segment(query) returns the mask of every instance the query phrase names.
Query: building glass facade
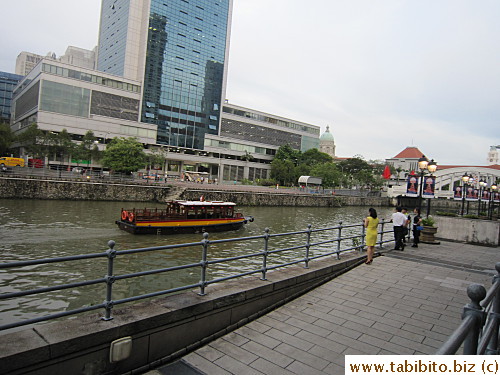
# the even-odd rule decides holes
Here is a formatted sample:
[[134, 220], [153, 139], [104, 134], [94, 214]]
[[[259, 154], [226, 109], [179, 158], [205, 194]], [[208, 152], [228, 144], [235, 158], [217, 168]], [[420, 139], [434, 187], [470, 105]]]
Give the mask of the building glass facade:
[[11, 115], [11, 111], [13, 91], [14, 88], [24, 76], [9, 73], [5, 72], [0, 72], [0, 122], [9, 123]]
[[98, 70], [106, 72], [115, 75], [120, 76], [124, 76], [126, 46], [127, 40], [128, 25], [130, 6], [130, 0], [123, 0], [118, 2], [115, 0], [104, 0], [102, 4], [101, 13], [101, 19], [109, 22], [101, 22], [101, 26], [99, 40], [99, 50], [97, 64]]
[[168, 2], [161, 0], [152, 0], [151, 4], [144, 83], [143, 103], [141, 121], [158, 125], [157, 143], [195, 149], [203, 149], [205, 134], [218, 134], [220, 122], [226, 51], [226, 39], [230, 5], [228, 0], [172, 0]]

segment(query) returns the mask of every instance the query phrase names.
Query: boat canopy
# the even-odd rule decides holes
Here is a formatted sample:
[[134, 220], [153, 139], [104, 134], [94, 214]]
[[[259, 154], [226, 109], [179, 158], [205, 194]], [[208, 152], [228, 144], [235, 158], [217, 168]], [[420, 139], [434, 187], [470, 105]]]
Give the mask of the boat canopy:
[[215, 201], [186, 201], [178, 200], [174, 202], [176, 203], [185, 206], [236, 206], [236, 203], [231, 202]]

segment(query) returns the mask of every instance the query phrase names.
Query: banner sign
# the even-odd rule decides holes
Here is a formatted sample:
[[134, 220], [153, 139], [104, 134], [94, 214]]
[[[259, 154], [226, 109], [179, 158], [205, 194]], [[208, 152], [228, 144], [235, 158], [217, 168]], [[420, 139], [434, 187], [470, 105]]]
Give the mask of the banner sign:
[[485, 201], [489, 201], [490, 199], [490, 191], [486, 190], [484, 190], [481, 195], [481, 200]]
[[436, 180], [434, 176], [428, 176], [423, 178], [423, 183], [424, 183], [422, 195], [423, 198], [432, 198], [434, 197], [435, 189], [435, 180]]
[[409, 175], [407, 181], [407, 187], [406, 196], [413, 197], [417, 197], [418, 195], [418, 185], [419, 179], [418, 177], [413, 175]]
[[493, 201], [496, 203], [500, 203], [500, 192], [496, 191], [493, 194]]
[[453, 190], [453, 196], [454, 200], [462, 200], [463, 196], [463, 187], [461, 186], [455, 186]]
[[473, 187], [474, 186], [467, 186], [466, 189], [466, 194], [465, 199], [468, 201], [477, 201], [478, 199], [478, 193], [479, 193], [478, 189]]

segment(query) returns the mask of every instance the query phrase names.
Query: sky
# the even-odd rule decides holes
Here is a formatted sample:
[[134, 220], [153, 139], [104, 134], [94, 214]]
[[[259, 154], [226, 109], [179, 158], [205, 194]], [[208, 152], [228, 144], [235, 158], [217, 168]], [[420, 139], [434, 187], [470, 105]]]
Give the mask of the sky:
[[[500, 0], [309, 0], [234, 0], [226, 98], [233, 104], [319, 126], [323, 134], [328, 124], [335, 139], [337, 157], [361, 155], [367, 160], [391, 158], [408, 146], [417, 147], [428, 157], [443, 165], [487, 165], [486, 157], [491, 146], [500, 144]], [[15, 72], [15, 58], [22, 50], [44, 55], [50, 51], [62, 56], [69, 45], [90, 49], [97, 45], [101, 0], [24, 0], [7, 2], [2, 6], [4, 16], [0, 26], [0, 71]]]

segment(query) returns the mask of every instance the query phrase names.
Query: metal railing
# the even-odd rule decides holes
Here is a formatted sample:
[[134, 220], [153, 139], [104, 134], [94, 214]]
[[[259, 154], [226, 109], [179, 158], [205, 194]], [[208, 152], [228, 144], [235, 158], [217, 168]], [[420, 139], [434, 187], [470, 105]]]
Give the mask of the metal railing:
[[500, 354], [499, 339], [500, 313], [500, 262], [495, 264], [495, 268], [498, 274], [493, 277], [493, 284], [488, 291], [481, 284], [471, 284], [467, 289], [467, 293], [472, 302], [464, 306], [462, 317], [462, 322], [437, 352], [436, 354], [440, 355], [455, 354], [463, 344], [463, 355], [496, 355]]
[[[199, 288], [199, 295], [205, 295], [207, 286], [229, 280], [260, 273], [260, 280], [266, 280], [268, 271], [293, 265], [303, 264], [306, 269], [311, 261], [335, 255], [339, 260], [342, 253], [350, 251], [362, 251], [364, 247], [365, 229], [363, 224], [345, 224], [341, 222], [336, 226], [313, 230], [310, 224], [306, 230], [287, 233], [271, 234], [267, 227], [263, 235], [217, 240], [209, 240], [209, 234], [204, 232], [202, 241], [197, 242], [117, 251], [113, 240], [108, 242], [108, 251], [81, 255], [11, 262], [0, 264], [0, 270], [17, 269], [24, 267], [101, 258], [107, 258], [107, 273], [104, 277], [61, 285], [59, 280], [54, 280], [54, 285], [40, 288], [0, 294], [0, 301], [51, 292], [79, 288], [99, 284], [105, 284], [105, 302], [99, 303], [92, 302], [87, 306], [6, 324], [0, 326], [0, 331], [100, 309], [104, 309], [104, 320], [111, 320], [114, 306], [153, 297]], [[196, 268], [201, 269], [201, 277], [198, 283], [180, 286], [164, 290], [113, 300], [113, 283], [123, 280], [170, 272]], [[164, 250], [201, 246], [201, 261], [169, 267], [147, 270], [135, 273], [115, 274], [114, 270], [117, 260], [129, 255]], [[218, 259], [209, 259], [209, 247], [221, 244], [235, 243], [241, 241], [249, 241], [248, 247], [263, 246], [258, 252]], [[246, 272], [240, 272], [226, 276], [208, 279], [207, 274], [209, 267], [243, 259], [257, 259]], [[280, 238], [296, 237], [300, 237], [297, 245], [273, 249], [271, 245], [280, 244]], [[384, 243], [391, 242], [394, 239], [384, 240], [384, 234], [393, 232], [384, 230], [385, 223], [382, 219], [380, 224], [378, 245], [381, 249]], [[15, 288], [10, 283], [9, 288]], [[286, 244], [294, 243], [289, 240]]]

